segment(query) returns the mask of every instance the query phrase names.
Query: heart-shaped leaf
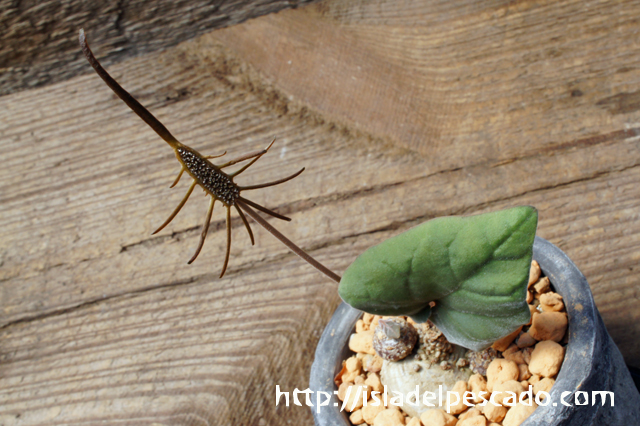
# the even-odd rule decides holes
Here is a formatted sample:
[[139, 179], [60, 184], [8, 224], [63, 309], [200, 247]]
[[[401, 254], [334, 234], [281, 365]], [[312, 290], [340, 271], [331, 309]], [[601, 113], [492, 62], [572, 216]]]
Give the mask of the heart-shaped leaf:
[[[367, 250], [346, 270], [340, 282], [339, 293], [343, 300], [355, 308], [377, 315], [408, 315], [419, 321], [432, 320], [451, 342], [475, 350], [481, 350], [529, 321], [530, 312], [526, 302], [526, 293], [537, 221], [537, 210], [529, 205], [468, 217], [444, 217], [429, 221]], [[430, 310], [429, 303], [435, 301], [435, 307]]]

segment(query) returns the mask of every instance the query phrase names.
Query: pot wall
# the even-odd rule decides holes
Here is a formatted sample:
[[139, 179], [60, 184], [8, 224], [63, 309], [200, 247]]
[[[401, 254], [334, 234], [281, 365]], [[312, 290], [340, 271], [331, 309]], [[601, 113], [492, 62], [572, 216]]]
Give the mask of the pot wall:
[[[561, 426], [636, 425], [640, 416], [640, 396], [619, 351], [608, 334], [596, 307], [588, 284], [584, 276], [562, 251], [544, 239], [536, 237], [533, 249], [533, 258], [538, 261], [544, 274], [548, 276], [556, 291], [563, 297], [569, 320], [569, 338], [564, 362], [550, 394], [551, 404], [539, 407], [521, 426], [549, 425]], [[312, 407], [316, 426], [349, 426], [347, 414], [339, 411], [340, 402], [334, 393], [335, 387], [333, 380], [342, 367], [342, 361], [352, 354], [346, 345], [361, 313], [343, 302], [337, 309], [320, 339], [311, 371], [310, 389], [315, 392], [322, 391], [332, 394], [331, 404], [320, 408], [320, 413]], [[609, 391], [614, 393], [614, 407], [608, 399], [606, 405], [592, 405], [592, 391]], [[575, 391], [589, 392], [589, 405], [575, 406]], [[571, 391], [563, 398], [573, 406], [561, 405], [561, 394], [566, 391]]]

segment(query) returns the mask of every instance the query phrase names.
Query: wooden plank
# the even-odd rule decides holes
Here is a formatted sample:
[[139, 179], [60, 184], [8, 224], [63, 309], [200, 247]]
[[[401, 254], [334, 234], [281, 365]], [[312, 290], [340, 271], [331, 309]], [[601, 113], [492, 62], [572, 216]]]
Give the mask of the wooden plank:
[[85, 60], [77, 49], [77, 34], [79, 29], [84, 27], [98, 42], [97, 46], [106, 53], [105, 64], [111, 64], [130, 57], [170, 47], [214, 29], [236, 24], [255, 17], [304, 4], [311, 0], [285, 0], [181, 1], [130, 1], [114, 0], [97, 2], [44, 0], [36, 2], [6, 1], [0, 3], [0, 28], [2, 28], [0, 50], [0, 96], [18, 91], [64, 80], [86, 70]]
[[[366, 248], [430, 218], [451, 214], [468, 214], [531, 203], [540, 210], [539, 235], [557, 244], [575, 261], [590, 282], [604, 321], [629, 363], [640, 366], [638, 291], [640, 116], [636, 102], [640, 79], [640, 47], [633, 25], [640, 15], [638, 4], [619, 2], [510, 3], [494, 2], [333, 2], [272, 15], [195, 38], [171, 48], [124, 60], [108, 69], [182, 141], [208, 155], [228, 150], [229, 157], [264, 147], [275, 135], [278, 139], [272, 151], [238, 179], [242, 184], [273, 180], [306, 166], [304, 174], [283, 186], [251, 193], [251, 199], [292, 217], [293, 222], [273, 224], [339, 274]], [[312, 415], [306, 407], [273, 407], [274, 387], [306, 389], [316, 341], [338, 301], [335, 285], [302, 262], [255, 225], [256, 246], [252, 247], [239, 219], [234, 218], [232, 256], [228, 275], [217, 280], [224, 253], [224, 215], [217, 209], [205, 248], [193, 266], [185, 265], [196, 247], [207, 203], [196, 194], [165, 232], [150, 236], [180, 200], [188, 183], [167, 189], [179, 167], [170, 150], [91, 73], [57, 83], [0, 97], [0, 131], [4, 162], [0, 172], [0, 425], [98, 424], [310, 424]]]
[[[638, 40], [637, 25], [638, 4], [626, 2], [522, 2], [517, 5], [503, 1], [471, 2], [453, 7], [443, 0], [421, 8], [404, 1], [405, 8], [384, 2], [363, 2], [350, 8], [336, 2], [306, 8], [295, 14], [274, 15], [216, 32], [216, 36], [258, 69], [279, 88], [334, 119], [422, 155], [425, 166], [435, 170], [448, 169], [485, 160], [507, 161], [526, 152], [553, 148], [556, 144], [634, 127], [630, 114], [638, 111], [637, 95], [638, 57], [629, 40]], [[625, 114], [610, 105], [610, 98], [629, 106]], [[443, 18], [446, 9], [454, 9], [457, 15]]]

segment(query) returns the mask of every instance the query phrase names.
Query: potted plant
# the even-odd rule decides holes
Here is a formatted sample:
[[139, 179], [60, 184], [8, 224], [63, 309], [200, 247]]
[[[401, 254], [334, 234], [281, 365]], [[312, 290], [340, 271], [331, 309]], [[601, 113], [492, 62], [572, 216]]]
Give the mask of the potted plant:
[[[586, 279], [568, 257], [554, 245], [539, 237], [535, 237], [533, 244], [533, 257], [539, 264], [542, 271], [551, 281], [564, 300], [569, 320], [569, 336], [564, 363], [550, 394], [552, 404], [538, 407], [522, 426], [542, 425], [622, 425], [635, 424], [640, 416], [640, 396], [633, 383], [619, 351], [609, 336], [597, 310]], [[335, 389], [334, 378], [342, 367], [342, 360], [347, 358], [350, 352], [347, 343], [361, 312], [343, 302], [334, 313], [319, 342], [311, 372], [310, 387], [314, 392], [326, 392], [334, 396]], [[321, 409], [313, 411], [316, 426], [333, 426], [350, 425], [346, 413], [340, 411], [337, 398], [333, 396], [329, 404]], [[593, 404], [593, 392], [612, 391], [615, 396], [615, 404]], [[587, 392], [589, 400], [587, 405], [576, 406], [574, 401], [578, 392]], [[570, 407], [558, 402], [563, 399], [570, 402]]]

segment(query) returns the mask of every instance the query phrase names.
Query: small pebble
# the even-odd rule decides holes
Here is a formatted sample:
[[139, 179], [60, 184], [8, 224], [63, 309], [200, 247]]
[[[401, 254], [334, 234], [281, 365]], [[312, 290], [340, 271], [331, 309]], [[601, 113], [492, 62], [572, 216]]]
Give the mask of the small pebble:
[[487, 390], [492, 393], [494, 385], [508, 381], [518, 379], [520, 372], [516, 363], [507, 359], [497, 358], [492, 361], [487, 370]]
[[543, 312], [562, 312], [565, 308], [562, 297], [558, 294], [554, 292], [548, 292], [540, 296], [540, 307]]
[[511, 333], [496, 341], [491, 347], [498, 351], [503, 351], [508, 348], [518, 335], [522, 329], [522, 325]]
[[515, 406], [509, 409], [503, 421], [503, 426], [518, 426], [523, 423], [526, 418], [530, 416], [535, 410], [537, 408], [537, 404], [533, 401], [531, 401], [531, 406], [529, 406], [519, 403]]
[[537, 344], [531, 355], [531, 360], [529, 364], [529, 369], [532, 374], [537, 374], [543, 377], [554, 377], [559, 371], [564, 358], [564, 347], [553, 341], [542, 341]]
[[518, 367], [520, 371], [519, 378], [518, 376], [518, 381], [523, 381], [528, 380], [531, 376], [531, 374], [526, 364], [519, 364]]
[[[550, 393], [552, 387], [555, 383], [555, 380], [551, 378], [545, 378], [547, 377], [543, 378], [534, 385], [533, 386], [533, 394], [537, 396], [539, 392], [543, 391], [549, 393]], [[540, 398], [541, 400], [547, 397], [545, 395], [541, 395]]]
[[394, 408], [389, 408], [382, 411], [374, 418], [373, 426], [401, 426], [405, 425], [404, 417], [398, 408], [392, 407]]
[[[375, 419], [378, 414], [387, 408], [380, 402], [378, 406], [372, 405], [374, 402], [373, 400], [369, 400], [366, 406], [363, 406], [362, 410], [363, 418], [367, 424], [372, 425]], [[377, 398], [380, 399], [380, 397]]]
[[483, 408], [483, 413], [489, 421], [498, 423], [503, 420], [507, 412], [507, 407], [494, 404], [490, 402]]
[[[491, 397], [496, 403], [505, 406], [505, 400], [508, 404], [512, 404], [518, 401], [517, 397], [519, 397], [521, 393], [525, 391], [525, 389], [519, 381], [513, 380], [509, 380], [509, 381], [498, 383], [494, 385]], [[515, 401], [514, 399], [513, 394], [517, 395]]]
[[453, 394], [457, 393], [458, 395], [457, 403], [454, 405], [450, 405], [449, 406], [450, 402], [455, 402], [455, 399], [452, 394], [452, 401], [447, 400], [447, 407], [450, 414], [457, 415], [463, 412], [469, 408], [468, 406], [464, 404], [464, 398], [463, 400], [464, 393], [468, 391], [467, 382], [465, 381], [457, 381], [451, 391]]
[[368, 354], [375, 355], [375, 351], [372, 342], [373, 332], [374, 331], [371, 330], [352, 334], [349, 340], [349, 348], [354, 352], [360, 352]]
[[528, 286], [530, 287], [532, 285], [537, 282], [540, 277], [541, 273], [541, 270], [539, 265], [537, 261], [533, 260], [532, 263], [530, 270]]
[[424, 412], [420, 415], [420, 419], [423, 425], [436, 426], [455, 426], [457, 422], [457, 418], [441, 409], [431, 409]]
[[354, 425], [359, 425], [365, 423], [365, 422], [362, 415], [362, 410], [360, 409], [355, 411], [349, 416], [349, 418], [350, 422]]
[[480, 415], [481, 416], [475, 416], [468, 418], [465, 419], [456, 423], [456, 426], [486, 426], [487, 422], [487, 420], [484, 416]]
[[535, 289], [536, 293], [540, 294], [540, 295], [549, 291], [550, 291], [550, 282], [548, 277], [542, 277], [538, 282], [533, 285], [534, 290]]
[[[483, 397], [488, 400], [489, 396], [487, 389], [487, 383], [485, 377], [479, 374], [473, 374], [469, 379], [468, 383], [470, 390], [473, 394], [474, 397], [473, 402], [477, 404], [483, 402]], [[486, 392], [482, 395], [481, 392]]]
[[534, 313], [532, 324], [528, 332], [533, 338], [539, 341], [550, 340], [557, 342], [561, 341], [567, 329], [568, 322], [566, 314], [561, 312], [544, 312], [542, 313]]
[[537, 342], [528, 332], [520, 335], [517, 340], [516, 343], [519, 348], [524, 348], [532, 346], [536, 344]]

